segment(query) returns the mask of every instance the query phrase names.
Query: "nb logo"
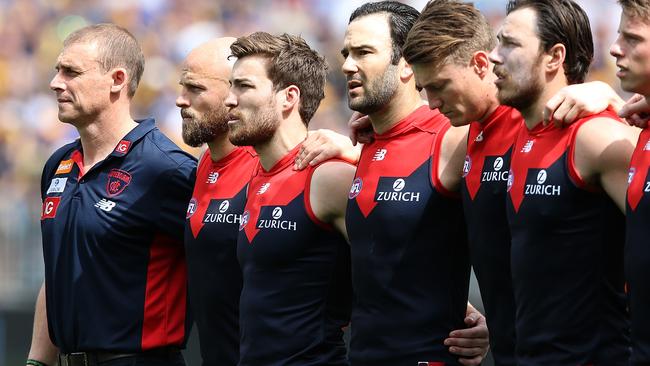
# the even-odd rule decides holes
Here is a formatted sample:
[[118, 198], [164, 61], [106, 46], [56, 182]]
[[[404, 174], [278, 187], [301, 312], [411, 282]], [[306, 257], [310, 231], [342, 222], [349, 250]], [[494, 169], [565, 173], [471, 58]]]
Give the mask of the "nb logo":
[[493, 167], [495, 171], [500, 171], [503, 167], [503, 159], [502, 157], [498, 157], [494, 162]]
[[219, 176], [219, 173], [217, 172], [211, 172], [208, 176], [207, 181], [206, 179], [206, 184], [212, 184], [216, 183]]
[[544, 184], [547, 178], [547, 174], [546, 170], [541, 170], [538, 172], [537, 179], [537, 183], [540, 184]]
[[398, 178], [393, 184], [393, 190], [397, 192], [399, 192], [403, 190], [405, 186], [405, 180], [401, 178]]
[[372, 161], [380, 161], [384, 160], [387, 152], [387, 149], [378, 149], [375, 153], [373, 157]]
[[116, 203], [112, 201], [102, 198], [101, 200], [94, 205], [94, 207], [98, 208], [106, 212], [110, 212], [116, 205]]
[[269, 189], [270, 185], [270, 183], [264, 183], [260, 188], [257, 193], [257, 195], [260, 195], [264, 193]]
[[527, 153], [531, 151], [534, 144], [534, 140], [528, 140], [522, 148], [521, 151], [523, 153]]
[[480, 132], [477, 136], [474, 141], [477, 142], [482, 142], [484, 138], [483, 137], [483, 131], [480, 131]]
[[283, 213], [281, 208], [279, 207], [275, 207], [272, 212], [272, 218], [278, 220], [276, 219], [280, 219]]
[[224, 213], [228, 210], [229, 206], [229, 202], [228, 200], [224, 200], [220, 205], [219, 207], [219, 211], [220, 213]]
[[643, 151], [649, 151], [650, 149], [650, 139], [644, 146]]

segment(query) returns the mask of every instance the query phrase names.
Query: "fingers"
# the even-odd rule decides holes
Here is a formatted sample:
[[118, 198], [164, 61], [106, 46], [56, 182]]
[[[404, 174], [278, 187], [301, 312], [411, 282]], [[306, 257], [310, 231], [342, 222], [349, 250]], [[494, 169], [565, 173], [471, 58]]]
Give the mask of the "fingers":
[[477, 357], [469, 358], [460, 358], [459, 361], [460, 364], [470, 366], [475, 366], [480, 365], [484, 357], [485, 356], [475, 356]]
[[648, 126], [648, 122], [650, 119], [650, 114], [636, 114], [636, 113], [627, 117], [626, 120], [630, 125], [635, 126], [642, 128], [646, 128]]
[[348, 123], [350, 129], [349, 136], [354, 146], [358, 143], [365, 143], [372, 142], [367, 140], [367, 131], [372, 131], [371, 123], [369, 117], [368, 117], [357, 112], [354, 112]]
[[555, 114], [557, 109], [562, 105], [565, 100], [565, 95], [562, 93], [557, 93], [546, 103], [543, 112], [543, 122], [545, 126], [556, 118]]
[[624, 106], [620, 109], [619, 114], [620, 117], [627, 118], [636, 113], [643, 112], [648, 112], [647, 110], [643, 110], [644, 108], [644, 104], [647, 105], [644, 96], [639, 94], [635, 94], [628, 100]]

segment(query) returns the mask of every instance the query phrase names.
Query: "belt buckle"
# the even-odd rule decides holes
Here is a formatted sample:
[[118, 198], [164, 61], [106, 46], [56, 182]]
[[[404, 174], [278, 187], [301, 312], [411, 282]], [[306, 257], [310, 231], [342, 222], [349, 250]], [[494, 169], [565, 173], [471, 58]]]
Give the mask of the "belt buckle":
[[85, 352], [74, 352], [72, 353], [64, 354], [60, 354], [59, 358], [60, 366], [90, 366], [88, 359], [88, 354]]

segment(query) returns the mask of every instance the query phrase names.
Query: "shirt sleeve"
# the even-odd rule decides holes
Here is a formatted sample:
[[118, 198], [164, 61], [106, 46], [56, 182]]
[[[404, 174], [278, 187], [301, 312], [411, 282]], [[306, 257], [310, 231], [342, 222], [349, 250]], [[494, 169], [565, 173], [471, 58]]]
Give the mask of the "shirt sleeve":
[[196, 171], [196, 162], [192, 159], [188, 159], [175, 169], [168, 172], [165, 177], [164, 181], [160, 183], [159, 197], [160, 207], [156, 224], [159, 231], [175, 239], [182, 241], [187, 207], [192, 195]]

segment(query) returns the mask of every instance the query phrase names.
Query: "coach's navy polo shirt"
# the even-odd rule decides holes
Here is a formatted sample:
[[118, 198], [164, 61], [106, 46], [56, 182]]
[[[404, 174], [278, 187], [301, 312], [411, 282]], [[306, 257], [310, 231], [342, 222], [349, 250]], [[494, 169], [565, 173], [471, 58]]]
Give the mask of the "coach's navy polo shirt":
[[152, 118], [141, 122], [121, 140], [110, 155], [83, 174], [83, 154], [80, 139], [63, 147], [49, 158], [43, 172], [41, 186], [43, 205], [41, 221], [44, 252], [47, 310], [50, 337], [61, 352], [101, 350], [125, 352], [135, 352], [170, 345], [184, 346], [188, 327], [186, 317], [186, 265], [182, 241], [186, 207], [191, 196], [196, 160], [178, 147], [158, 130]]

